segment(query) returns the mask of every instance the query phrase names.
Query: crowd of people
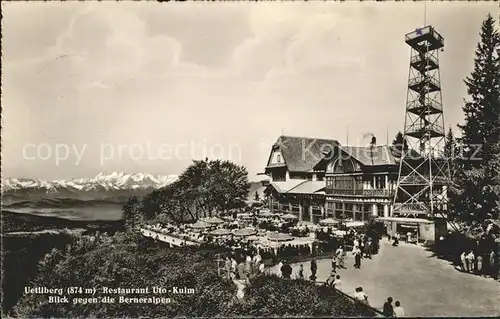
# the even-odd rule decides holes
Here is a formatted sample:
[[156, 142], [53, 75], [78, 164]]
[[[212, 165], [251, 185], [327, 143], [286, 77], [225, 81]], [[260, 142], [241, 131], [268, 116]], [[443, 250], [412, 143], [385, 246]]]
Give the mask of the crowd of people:
[[483, 276], [489, 276], [494, 275], [495, 271], [493, 265], [495, 265], [495, 253], [492, 249], [486, 256], [479, 254], [475, 256], [474, 250], [469, 250], [463, 252], [460, 256], [461, 266], [461, 270], [465, 272]]
[[389, 296], [387, 300], [384, 304], [383, 309], [383, 315], [386, 317], [404, 317], [404, 310], [402, 306], [401, 305], [400, 301], [396, 301], [393, 306], [392, 301], [393, 303], [393, 298]]

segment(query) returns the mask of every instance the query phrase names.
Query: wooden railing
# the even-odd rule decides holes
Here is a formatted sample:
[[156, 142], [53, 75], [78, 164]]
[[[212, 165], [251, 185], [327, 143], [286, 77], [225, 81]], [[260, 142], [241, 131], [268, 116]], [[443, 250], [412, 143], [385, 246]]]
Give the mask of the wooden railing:
[[385, 189], [331, 189], [326, 189], [326, 194], [340, 195], [355, 196], [372, 197], [376, 196], [381, 197], [389, 197], [393, 196], [394, 192], [393, 190]]

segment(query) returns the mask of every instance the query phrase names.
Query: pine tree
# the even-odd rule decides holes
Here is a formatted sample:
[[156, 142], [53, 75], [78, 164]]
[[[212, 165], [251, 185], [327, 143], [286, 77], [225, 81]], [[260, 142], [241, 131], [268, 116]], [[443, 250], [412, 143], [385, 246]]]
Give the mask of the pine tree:
[[135, 196], [131, 196], [124, 205], [122, 209], [127, 227], [129, 229], [133, 229], [138, 225], [140, 216], [139, 217], [140, 205], [141, 205], [140, 200]]
[[474, 69], [470, 77], [466, 78], [465, 83], [467, 87], [467, 92], [471, 99], [466, 101], [463, 109], [465, 117], [465, 125], [459, 125], [462, 131], [463, 142], [468, 150], [466, 157], [474, 160], [468, 160], [467, 167], [480, 167], [482, 160], [475, 160], [479, 158], [487, 161], [493, 157], [491, 146], [499, 140], [499, 129], [500, 131], [499, 114], [500, 67], [498, 53], [500, 42], [498, 31], [494, 27], [495, 21], [490, 14], [483, 23], [480, 35], [481, 39], [477, 46], [474, 64]]
[[474, 69], [470, 76], [465, 81], [469, 97], [463, 108], [465, 119], [464, 125], [459, 125], [462, 132], [463, 153], [464, 157], [460, 159], [460, 166], [457, 175], [457, 186], [454, 190], [455, 196], [453, 205], [459, 218], [468, 222], [475, 221], [483, 222], [487, 218], [498, 218], [497, 203], [499, 199], [497, 189], [499, 172], [496, 165], [499, 151], [498, 142], [500, 135], [500, 60], [498, 54], [500, 47], [500, 38], [498, 32], [495, 28], [495, 21], [489, 14], [487, 19], [483, 22], [480, 35], [481, 39], [477, 47], [474, 63]]
[[392, 140], [392, 145], [396, 147], [397, 147], [403, 144], [403, 135], [401, 131], [398, 131], [393, 141]]
[[260, 201], [260, 196], [257, 191], [255, 191], [254, 198], [255, 201]]
[[408, 145], [406, 140], [403, 135], [401, 131], [398, 131], [393, 141], [392, 140], [392, 144], [395, 150], [400, 154], [404, 148], [405, 151], [408, 150]]
[[450, 177], [452, 180], [456, 173], [456, 158], [457, 154], [456, 149], [457, 145], [455, 137], [451, 127], [450, 127], [446, 136], [444, 150], [444, 155], [448, 162], [449, 167]]

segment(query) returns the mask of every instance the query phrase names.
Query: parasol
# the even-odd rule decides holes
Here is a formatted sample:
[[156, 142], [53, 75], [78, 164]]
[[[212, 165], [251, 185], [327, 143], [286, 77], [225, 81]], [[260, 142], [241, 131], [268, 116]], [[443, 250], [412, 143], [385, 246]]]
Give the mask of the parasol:
[[336, 224], [341, 223], [339, 221], [333, 218], [327, 218], [322, 220], [321, 221], [320, 219], [319, 224], [329, 226], [334, 225], [338, 225]]
[[208, 233], [211, 235], [216, 236], [221, 236], [230, 235], [231, 233], [230, 231], [224, 228], [218, 228], [220, 229], [216, 229]]
[[265, 211], [263, 211], [259, 213], [259, 217], [272, 217], [276, 215], [271, 212], [267, 210]]
[[280, 233], [273, 233], [275, 234], [271, 234], [268, 236], [268, 240], [273, 241], [289, 241], [294, 239], [295, 238], [289, 235], [290, 234]]
[[221, 219], [217, 217], [210, 217], [203, 220], [207, 223], [212, 224], [220, 224], [224, 223], [224, 220]]
[[283, 219], [297, 219], [299, 218], [295, 215], [291, 214], [286, 214], [280, 217]]
[[200, 220], [195, 223], [188, 226], [194, 229], [200, 229], [209, 228], [211, 225], [203, 221]]
[[234, 235], [237, 236], [242, 236], [242, 237], [254, 235], [258, 232], [254, 229], [246, 228], [241, 228], [243, 229], [238, 229], [233, 232]]

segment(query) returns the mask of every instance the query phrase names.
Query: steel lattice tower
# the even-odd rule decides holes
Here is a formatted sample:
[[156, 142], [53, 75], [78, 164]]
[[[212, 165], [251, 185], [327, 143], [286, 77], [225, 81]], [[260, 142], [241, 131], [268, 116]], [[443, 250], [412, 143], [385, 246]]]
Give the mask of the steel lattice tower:
[[444, 156], [445, 133], [439, 67], [439, 50], [444, 47], [443, 37], [431, 26], [427, 26], [405, 35], [405, 41], [411, 48], [404, 130], [404, 140], [407, 146], [403, 147], [400, 163], [396, 191], [394, 197], [392, 215], [396, 216], [425, 218], [446, 217], [447, 204], [447, 186], [449, 182], [449, 169], [448, 162]]

